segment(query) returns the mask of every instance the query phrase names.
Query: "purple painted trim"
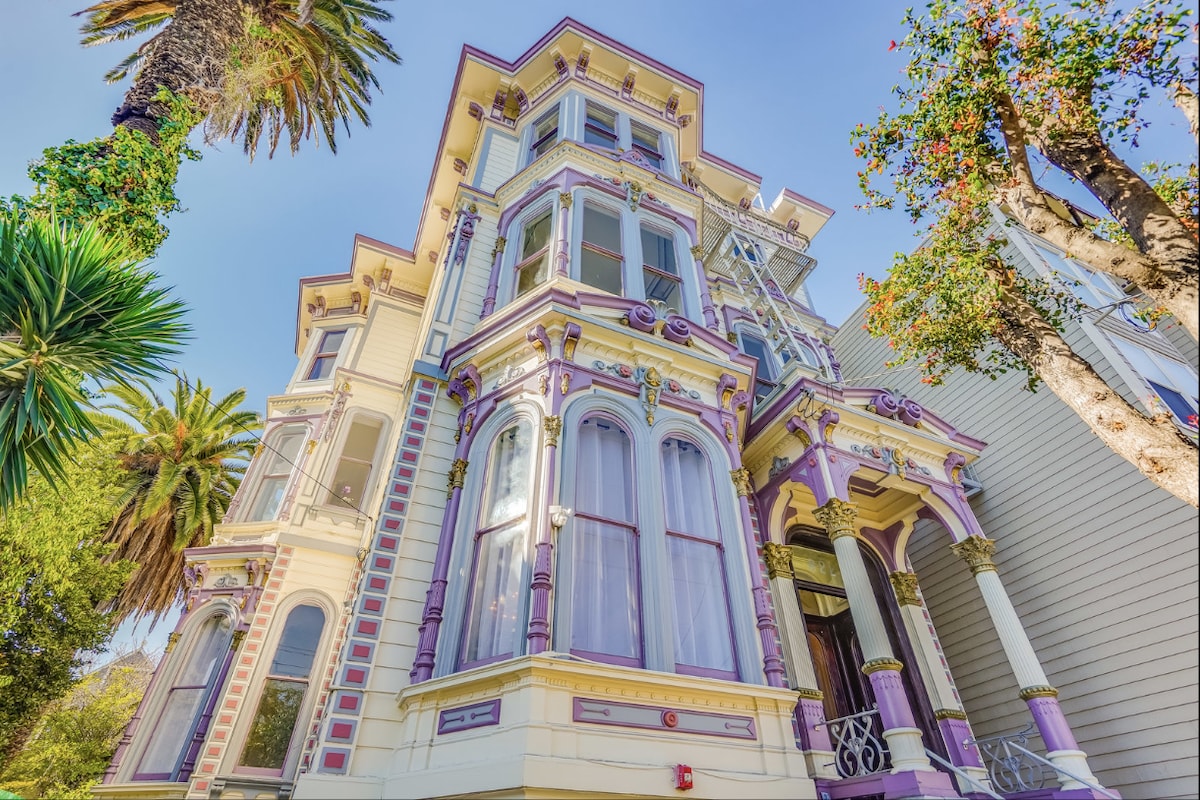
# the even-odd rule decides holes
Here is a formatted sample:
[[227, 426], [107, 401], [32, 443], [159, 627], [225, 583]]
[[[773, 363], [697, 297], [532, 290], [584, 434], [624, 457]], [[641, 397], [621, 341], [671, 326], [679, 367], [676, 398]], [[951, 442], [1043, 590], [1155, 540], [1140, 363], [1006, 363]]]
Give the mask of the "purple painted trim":
[[737, 177], [741, 178], [758, 187], [762, 181], [762, 177], [753, 173], [711, 153], [706, 151], [701, 151], [698, 155], [698, 160], [706, 161], [710, 164], [726, 171]]
[[884, 732], [897, 728], [918, 728], [906, 695], [899, 670], [884, 669], [873, 672], [868, 676], [879, 710]]
[[[750, 576], [756, 617], [756, 626], [759, 632], [763, 655], [764, 672], [769, 686], [782, 688], [784, 684], [784, 669], [779, 648], [777, 627], [774, 620], [766, 577], [763, 572], [758, 545], [755, 538], [748, 496], [738, 496], [739, 513]], [[730, 463], [734, 469], [742, 468], [740, 453], [735, 453]]]
[[973, 738], [971, 730], [966, 720], [944, 718], [937, 721], [938, 727], [946, 746], [951, 763], [961, 767], [984, 767], [981, 755], [976, 745], [964, 745], [963, 743]]
[[1054, 697], [1033, 697], [1028, 700], [1027, 704], [1048, 752], [1080, 749], [1061, 709], [1058, 699]]
[[918, 797], [925, 798], [952, 798], [959, 800], [962, 796], [955, 787], [949, 774], [938, 771], [905, 771], [896, 773], [885, 772], [861, 777], [835, 780], [819, 779], [815, 781], [819, 796], [828, 797], [832, 800], [849, 800], [861, 797], [880, 796], [887, 800]]
[[833, 752], [834, 748], [830, 738], [823, 705], [821, 701], [809, 698], [800, 698], [796, 712], [797, 719], [800, 724], [801, 735], [805, 750], [815, 750]]
[[440, 711], [436, 736], [476, 728], [500, 724], [500, 717], [501, 699], [492, 700]]
[[815, 211], [829, 215], [831, 218], [836, 212], [832, 209], [827, 207], [788, 188], [784, 188], [781, 193], [782, 196], [795, 203]]
[[[207, 734], [215, 709], [222, 694], [222, 690], [236, 656], [236, 651], [230, 647], [215, 681], [212, 686], [189, 746], [179, 768], [179, 781], [189, 780], [194, 769], [199, 753]], [[239, 626], [244, 633], [249, 630], [249, 625]]]
[[[639, 705], [592, 698], [572, 697], [573, 721], [595, 724], [748, 740], [757, 740], [754, 718], [666, 707]], [[715, 730], [696, 723], [708, 722], [721, 727]]]

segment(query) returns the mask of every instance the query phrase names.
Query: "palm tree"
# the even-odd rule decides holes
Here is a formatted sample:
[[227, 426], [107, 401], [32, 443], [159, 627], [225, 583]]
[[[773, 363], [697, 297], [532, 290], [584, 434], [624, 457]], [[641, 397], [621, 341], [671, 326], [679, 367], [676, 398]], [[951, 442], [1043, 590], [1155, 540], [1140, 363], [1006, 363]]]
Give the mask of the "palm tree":
[[373, 24], [390, 21], [392, 15], [379, 7], [381, 0], [102, 0], [84, 10], [83, 41], [86, 46], [120, 40], [155, 31], [153, 36], [105, 76], [112, 83], [132, 74], [135, 78], [112, 122], [156, 138], [168, 110], [158, 96], [161, 88], [192, 101], [201, 118], [207, 118], [209, 137], [240, 139], [251, 158], [265, 132], [272, 154], [284, 130], [294, 153], [302, 139], [315, 134], [336, 151], [335, 128], [338, 121], [348, 126], [352, 116], [369, 125], [370, 90], [379, 86], [371, 64], [380, 59], [399, 64], [400, 59]]
[[138, 567], [111, 605], [118, 618], [153, 615], [155, 622], [184, 596], [184, 548], [208, 545], [215, 525], [222, 519], [238, 486], [258, 439], [252, 433], [262, 427], [257, 413], [238, 409], [246, 394], [239, 389], [213, 402], [210, 389], [197, 380], [193, 389], [186, 377], [177, 374], [172, 407], [168, 407], [148, 386], [116, 385], [105, 389], [116, 402], [103, 406], [120, 412], [123, 416], [98, 415], [94, 418], [99, 428], [118, 442], [120, 466], [127, 471], [117, 503], [119, 509], [105, 539], [116, 546], [108, 559], [133, 561]]
[[125, 243], [100, 234], [95, 225], [67, 228], [52, 217], [21, 220], [16, 212], [0, 217], [0, 512], [12, 506], [26, 486], [31, 467], [52, 483], [63, 475], [63, 456], [71, 444], [97, 432], [86, 411], [90, 401], [82, 383], [88, 378], [114, 382], [162, 374], [161, 358], [175, 353], [188, 328], [181, 321], [185, 308], [154, 283], [157, 277], [131, 255]]

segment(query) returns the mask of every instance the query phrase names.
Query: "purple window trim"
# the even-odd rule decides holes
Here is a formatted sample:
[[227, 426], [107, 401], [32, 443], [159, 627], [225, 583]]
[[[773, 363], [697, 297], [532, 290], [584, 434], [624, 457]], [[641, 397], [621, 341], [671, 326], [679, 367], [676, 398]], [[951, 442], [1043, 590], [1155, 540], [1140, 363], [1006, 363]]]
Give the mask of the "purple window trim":
[[[644, 668], [644, 653], [636, 658], [625, 657], [604, 653], [574, 648], [570, 648], [570, 653], [597, 662], [637, 668]], [[639, 637], [639, 646], [641, 642], [641, 637]], [[643, 650], [640, 646], [638, 650]]]

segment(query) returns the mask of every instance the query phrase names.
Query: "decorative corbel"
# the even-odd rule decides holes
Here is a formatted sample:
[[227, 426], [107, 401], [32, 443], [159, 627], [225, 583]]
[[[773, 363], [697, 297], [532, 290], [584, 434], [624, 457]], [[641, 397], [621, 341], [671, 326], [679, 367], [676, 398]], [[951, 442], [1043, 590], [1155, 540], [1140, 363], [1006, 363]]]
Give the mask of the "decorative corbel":
[[644, 303], [639, 302], [634, 304], [622, 319], [623, 323], [636, 330], [646, 333], [650, 333], [654, 331], [657, 321], [657, 316], [653, 308]]
[[900, 421], [915, 428], [920, 428], [923, 415], [923, 410], [921, 406], [910, 399], [906, 398], [901, 401], [897, 415]]
[[576, 348], [581, 336], [581, 327], [577, 324], [573, 322], [568, 322], [565, 327], [563, 335], [562, 344], [563, 359], [573, 361]]
[[544, 325], [537, 324], [527, 332], [527, 340], [529, 341], [536, 353], [540, 363], [544, 363], [549, 358], [550, 345], [550, 341]]
[[950, 483], [956, 486], [962, 486], [961, 474], [962, 470], [966, 463], [966, 458], [961, 453], [951, 451], [947, 456], [943, 464], [946, 476]]
[[660, 400], [662, 377], [655, 367], [638, 367], [635, 371], [634, 378], [641, 386], [640, 394], [648, 425], [653, 425], [656, 410]]
[[729, 404], [737, 389], [737, 380], [732, 374], [724, 373], [718, 378], [717, 385], [717, 392], [718, 406], [723, 409], [729, 409]]
[[834, 430], [840, 419], [840, 415], [834, 409], [826, 409], [821, 415], [819, 419], [818, 427], [822, 442], [826, 444], [832, 444], [832, 437]]
[[813, 442], [812, 433], [805, 422], [798, 416], [792, 416], [785, 424], [786, 430], [797, 438], [805, 449], [811, 446]]
[[691, 336], [690, 323], [683, 317], [676, 315], [672, 315], [667, 317], [666, 321], [662, 329], [662, 336], [670, 342], [691, 346]]
[[478, 397], [479, 390], [482, 385], [482, 381], [478, 370], [473, 364], [466, 364], [459, 372], [457, 376], [467, 389], [470, 399], [474, 399]]

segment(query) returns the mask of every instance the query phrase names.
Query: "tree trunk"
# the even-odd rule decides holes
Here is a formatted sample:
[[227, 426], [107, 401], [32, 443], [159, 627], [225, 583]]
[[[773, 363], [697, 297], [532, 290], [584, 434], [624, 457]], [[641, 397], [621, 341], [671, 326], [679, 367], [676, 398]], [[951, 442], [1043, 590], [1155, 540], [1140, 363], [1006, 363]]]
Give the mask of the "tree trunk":
[[[1195, 236], [1186, 228], [1172, 209], [1137, 172], [1132, 169], [1105, 144], [1097, 131], [1059, 132], [1057, 136], [1041, 135], [1037, 145], [1049, 161], [1084, 184], [1131, 236], [1139, 251], [1159, 264], [1159, 269], [1150, 271], [1142, 270], [1133, 280], [1155, 303], [1168, 310], [1194, 338], [1199, 338], [1197, 293], [1198, 279], [1197, 258], [1200, 253]], [[1103, 261], [1089, 262], [1101, 271], [1108, 272]]]
[[[1087, 362], [1074, 353], [1058, 333], [1024, 297], [1009, 289], [1003, 289], [1002, 323], [996, 335], [1001, 344], [1028, 363], [1045, 385], [1073, 410], [1109, 448], [1135, 466], [1140, 473], [1165, 490], [1195, 508], [1200, 501], [1196, 477], [1200, 465], [1199, 450], [1176, 426], [1167, 414], [1148, 419], [1110, 387]], [[997, 270], [992, 275], [1003, 287], [1003, 274]]]
[[1181, 110], [1188, 122], [1190, 132], [1196, 142], [1200, 143], [1200, 101], [1195, 92], [1186, 84], [1181, 82], [1175, 86], [1174, 103]]
[[222, 89], [234, 46], [244, 33], [246, 11], [251, 8], [250, 0], [179, 0], [171, 21], [149, 46], [145, 62], [125, 96], [124, 103], [113, 116], [111, 124], [141, 131], [157, 142], [157, 129], [167, 109], [152, 99], [163, 87], [194, 102], [203, 114], [212, 107], [216, 96]]

